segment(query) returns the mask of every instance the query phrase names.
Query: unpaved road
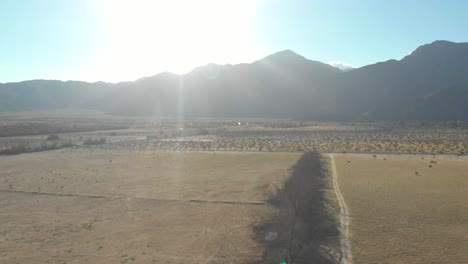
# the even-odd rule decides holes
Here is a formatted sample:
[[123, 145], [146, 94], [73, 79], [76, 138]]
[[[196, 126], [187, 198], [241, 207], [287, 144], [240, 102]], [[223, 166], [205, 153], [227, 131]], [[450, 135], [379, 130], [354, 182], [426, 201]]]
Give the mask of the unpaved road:
[[350, 218], [349, 211], [347, 207], [342, 194], [339, 187], [338, 180], [338, 175], [335, 162], [334, 155], [330, 153], [330, 162], [332, 170], [333, 184], [334, 188], [338, 201], [340, 209], [340, 213], [339, 216], [341, 233], [340, 240], [340, 244], [342, 255], [341, 263], [348, 264], [352, 264], [352, 257], [351, 246], [349, 236], [349, 228]]

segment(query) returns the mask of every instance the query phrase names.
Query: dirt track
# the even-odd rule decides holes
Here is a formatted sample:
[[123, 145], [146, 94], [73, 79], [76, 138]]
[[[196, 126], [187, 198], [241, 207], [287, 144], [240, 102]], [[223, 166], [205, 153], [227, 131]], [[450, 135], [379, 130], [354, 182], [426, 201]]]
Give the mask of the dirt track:
[[351, 242], [350, 244], [349, 234], [350, 214], [345, 201], [339, 187], [338, 179], [338, 175], [335, 162], [334, 155], [330, 153], [330, 163], [332, 171], [333, 185], [337, 198], [340, 209], [339, 217], [341, 234], [340, 235], [340, 246], [342, 254], [341, 263], [346, 264], [351, 264], [353, 263], [352, 259]]

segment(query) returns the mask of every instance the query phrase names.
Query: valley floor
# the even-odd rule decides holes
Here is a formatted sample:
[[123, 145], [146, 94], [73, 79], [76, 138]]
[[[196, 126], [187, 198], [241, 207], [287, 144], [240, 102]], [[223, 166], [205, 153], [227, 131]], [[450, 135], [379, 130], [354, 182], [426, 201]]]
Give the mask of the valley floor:
[[0, 245], [0, 263], [260, 263], [264, 249], [256, 240], [254, 226], [275, 213], [276, 209], [265, 202], [281, 186], [289, 175], [288, 169], [301, 157], [300, 153], [190, 153], [150, 151], [91, 149], [65, 149], [60, 150], [1, 157], [0, 162]]
[[468, 246], [468, 207], [466, 202], [468, 198], [468, 157], [420, 155], [383, 155], [355, 154], [342, 155], [335, 154], [339, 186], [349, 210], [351, 218], [349, 227], [351, 246], [355, 263], [468, 263], [468, 255], [466, 250]]

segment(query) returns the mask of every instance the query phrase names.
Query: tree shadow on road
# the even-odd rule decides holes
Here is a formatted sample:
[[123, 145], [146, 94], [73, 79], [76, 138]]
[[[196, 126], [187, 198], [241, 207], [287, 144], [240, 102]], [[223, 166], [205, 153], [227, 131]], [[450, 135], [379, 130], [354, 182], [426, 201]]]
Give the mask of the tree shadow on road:
[[278, 209], [278, 213], [256, 226], [255, 231], [257, 241], [263, 245], [265, 249], [263, 259], [265, 263], [339, 263], [340, 259], [339, 246], [339, 226], [337, 218], [338, 207], [326, 195], [326, 190], [330, 188], [327, 163], [318, 152], [307, 152], [301, 158], [291, 169], [291, 174], [281, 190], [271, 196], [268, 202]]

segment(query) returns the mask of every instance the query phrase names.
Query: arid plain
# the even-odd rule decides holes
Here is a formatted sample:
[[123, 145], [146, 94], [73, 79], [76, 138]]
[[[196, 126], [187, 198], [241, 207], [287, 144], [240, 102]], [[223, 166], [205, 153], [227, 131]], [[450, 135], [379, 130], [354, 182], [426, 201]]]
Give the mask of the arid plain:
[[[299, 262], [318, 256], [328, 263], [375, 263], [467, 263], [467, 222], [468, 158], [464, 154], [468, 149], [468, 125], [460, 122], [395, 124], [377, 123], [325, 123], [259, 119], [233, 120], [161, 120], [123, 117], [78, 115], [63, 113], [2, 115], [0, 140], [0, 263], [267, 263], [287, 260]], [[335, 170], [330, 169], [329, 154], [334, 156]], [[339, 200], [348, 206], [344, 216]], [[314, 151], [321, 153], [320, 161], [313, 155]], [[339, 190], [343, 199], [337, 199]], [[336, 185], [330, 183], [337, 178]]]
[[359, 154], [343, 155], [337, 154], [335, 157], [340, 188], [350, 211], [350, 239], [355, 263], [468, 263], [468, 204], [468, 157], [421, 155], [381, 155]]
[[265, 202], [271, 193], [281, 188], [288, 175], [288, 169], [302, 156], [297, 153], [217, 153], [138, 151], [122, 151], [99, 149], [63, 149], [59, 150], [4, 157], [0, 159], [0, 206], [2, 210], [0, 217], [0, 262], [5, 263], [255, 263], [261, 260], [262, 248], [255, 240], [253, 226], [276, 211]]

